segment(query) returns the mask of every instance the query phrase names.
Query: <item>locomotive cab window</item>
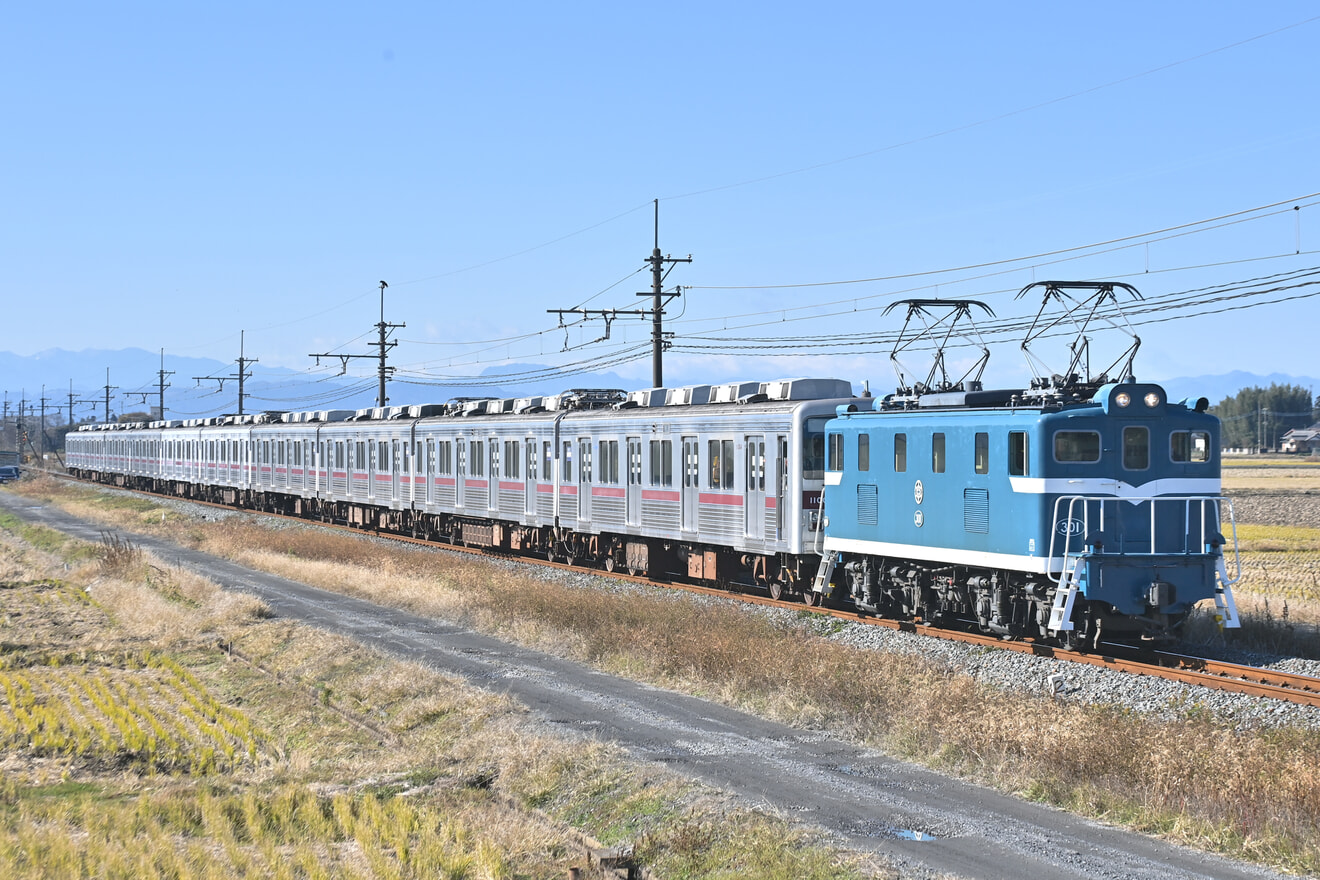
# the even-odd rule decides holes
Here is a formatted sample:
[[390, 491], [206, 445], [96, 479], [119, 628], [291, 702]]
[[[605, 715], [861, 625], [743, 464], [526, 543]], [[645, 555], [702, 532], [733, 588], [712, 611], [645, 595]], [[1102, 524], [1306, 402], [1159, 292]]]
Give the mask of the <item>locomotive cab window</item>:
[[1095, 431], [1061, 431], [1056, 432], [1054, 436], [1054, 457], [1057, 462], [1089, 463], [1098, 462], [1101, 457], [1101, 445], [1100, 434]]
[[1175, 431], [1170, 436], [1172, 461], [1177, 462], [1203, 463], [1209, 461], [1210, 455], [1210, 436], [1208, 432], [1196, 431]]
[[1029, 449], [1027, 432], [1009, 432], [1008, 463], [1010, 476], [1029, 476]]
[[1149, 429], [1144, 426], [1128, 426], [1123, 429], [1123, 465], [1126, 470], [1146, 470], [1149, 466]]
[[844, 468], [844, 437], [840, 434], [827, 434], [828, 456], [826, 470], [834, 472], [841, 472]]

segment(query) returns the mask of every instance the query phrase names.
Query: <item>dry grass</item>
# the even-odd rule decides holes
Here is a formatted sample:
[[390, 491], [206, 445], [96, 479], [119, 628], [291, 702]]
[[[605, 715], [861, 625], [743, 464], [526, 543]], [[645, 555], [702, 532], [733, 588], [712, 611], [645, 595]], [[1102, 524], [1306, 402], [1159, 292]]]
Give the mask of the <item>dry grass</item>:
[[1320, 489], [1320, 463], [1301, 459], [1265, 462], [1255, 461], [1236, 461], [1224, 460], [1222, 472], [1222, 486], [1225, 491], [1244, 490], [1300, 491]]
[[661, 684], [680, 687], [802, 725], [829, 728], [895, 753], [1089, 814], [1212, 849], [1310, 873], [1320, 869], [1320, 773], [1313, 756], [1320, 751], [1320, 734], [1313, 731], [1240, 729], [1193, 703], [1181, 707], [1181, 720], [1168, 722], [1100, 707], [1082, 707], [1027, 695], [999, 692], [919, 657], [857, 651], [813, 636], [817, 624], [780, 624], [740, 607], [696, 602], [670, 592], [619, 594], [536, 579], [514, 580], [507, 570], [489, 563], [302, 528], [267, 529], [251, 522], [195, 526], [201, 544], [311, 582], [426, 613], [442, 615]]
[[[54, 557], [0, 531], [0, 569], [13, 575], [5, 586], [5, 655], [22, 668], [28, 688], [14, 687], [15, 703], [0, 684], [0, 726], [21, 716], [11, 707], [42, 705], [69, 742], [79, 742], [78, 719], [90, 749], [60, 748], [0, 732], [0, 860], [6, 876], [332, 877], [561, 878], [585, 862], [565, 820], [608, 842], [635, 841], [645, 862], [665, 876], [724, 877], [732, 864], [753, 866], [749, 875], [787, 880], [870, 876], [776, 820], [734, 808], [659, 770], [639, 772], [612, 746], [547, 737], [515, 704], [416, 665], [392, 661], [345, 639], [265, 617], [260, 604], [160, 564], [121, 536], [91, 549], [64, 544]], [[187, 729], [192, 743], [150, 761], [135, 753], [134, 731], [152, 726], [149, 717]], [[236, 729], [232, 762], [190, 760], [210, 747], [201, 732], [208, 722], [213, 733]], [[100, 726], [117, 732], [98, 738], [90, 711], [74, 711], [74, 699], [97, 681], [106, 684]], [[125, 515], [159, 521], [159, 513], [102, 504], [100, 513], [122, 526]], [[345, 578], [376, 585], [395, 561], [384, 560]], [[215, 649], [221, 639], [233, 654]], [[67, 581], [47, 582], [58, 571]]]

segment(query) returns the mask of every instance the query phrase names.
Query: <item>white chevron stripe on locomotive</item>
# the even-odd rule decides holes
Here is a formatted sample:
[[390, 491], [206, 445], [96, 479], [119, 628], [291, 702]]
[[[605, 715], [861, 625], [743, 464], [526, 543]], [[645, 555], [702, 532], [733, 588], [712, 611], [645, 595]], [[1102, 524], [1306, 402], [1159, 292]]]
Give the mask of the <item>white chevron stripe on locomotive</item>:
[[1012, 476], [1010, 482], [1015, 493], [1024, 494], [1043, 494], [1108, 496], [1126, 500], [1134, 504], [1159, 496], [1211, 495], [1216, 496], [1221, 493], [1221, 480], [1217, 478], [1166, 478], [1152, 481], [1136, 486], [1120, 480], [1097, 478], [1080, 479], [1072, 478], [1036, 478]]

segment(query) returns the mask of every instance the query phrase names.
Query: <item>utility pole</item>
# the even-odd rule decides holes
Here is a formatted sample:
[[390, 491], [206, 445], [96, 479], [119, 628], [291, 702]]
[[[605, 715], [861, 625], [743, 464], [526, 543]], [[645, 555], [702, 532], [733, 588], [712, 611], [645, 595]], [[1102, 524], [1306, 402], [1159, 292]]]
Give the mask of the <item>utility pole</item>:
[[[666, 300], [662, 287], [667, 273], [664, 268], [665, 263], [675, 264], [683, 262], [692, 263], [691, 255], [684, 259], [662, 256], [658, 243], [658, 199], [655, 199], [655, 235], [653, 251], [647, 262], [651, 263], [653, 280], [652, 291], [652, 307], [651, 311], [653, 326], [652, 337], [653, 387], [663, 387], [663, 374], [662, 353], [666, 345], [662, 325], [663, 307], [682, 294], [678, 287]], [[638, 296], [646, 296], [645, 292]]]
[[104, 401], [104, 420], [106, 424], [110, 424], [110, 412], [111, 392], [118, 389], [118, 387], [109, 385], [109, 377], [110, 371], [107, 366], [106, 373], [106, 384], [104, 387], [105, 396]]
[[[201, 381], [218, 381], [221, 393], [225, 381], [236, 378], [238, 382], [238, 415], [244, 415], [244, 385], [246, 378], [250, 378], [251, 374], [247, 367], [258, 362], [260, 359], [246, 359], [245, 354], [245, 331], [240, 331], [240, 355], [237, 361], [238, 370], [236, 375], [220, 376], [192, 377], [200, 384]], [[162, 348], [161, 391], [161, 398], [163, 407], [163, 396], [164, 384], [163, 353]]]
[[154, 394], [158, 394], [158, 418], [164, 420], [164, 390], [170, 386], [165, 380], [166, 376], [174, 375], [174, 371], [165, 371], [164, 366], [164, 350], [161, 348], [161, 368], [158, 372], [158, 392], [126, 392], [126, 394], [140, 397], [142, 405], [146, 407], [147, 399]]
[[42, 395], [40, 399], [39, 443], [38, 461], [45, 461], [46, 424], [46, 407], [47, 399], [45, 393], [45, 387], [43, 384], [42, 389]]
[[161, 352], [161, 366], [158, 374], [159, 384], [159, 419], [165, 420], [165, 402], [164, 393], [166, 388], [171, 386], [165, 382], [166, 377], [174, 375], [174, 371], [166, 371], [164, 368], [164, 350], [162, 347]]
[[389, 331], [406, 327], [406, 323], [395, 324], [385, 322], [384, 300], [385, 290], [388, 286], [384, 280], [379, 282], [380, 296], [381, 320], [375, 325], [379, 335], [379, 341], [369, 344], [379, 348], [379, 353], [372, 355], [325, 353], [307, 355], [316, 359], [318, 367], [322, 357], [339, 359], [341, 363], [341, 375], [347, 371], [348, 360], [355, 359], [368, 358], [379, 361], [377, 406], [383, 408], [388, 403], [387, 390], [387, 380], [394, 373], [394, 368], [387, 365], [387, 351], [398, 345], [397, 340], [392, 341], [388, 339]]
[[681, 288], [677, 287], [669, 293], [664, 292], [663, 283], [666, 276], [665, 264], [692, 263], [692, 256], [677, 258], [663, 256], [658, 245], [658, 198], [655, 202], [655, 241], [652, 253], [645, 261], [651, 264], [653, 282], [651, 291], [638, 293], [637, 296], [652, 296], [652, 308], [628, 310], [610, 309], [548, 309], [548, 313], [560, 315], [561, 326], [564, 314], [579, 314], [586, 318], [594, 316], [602, 317], [606, 324], [605, 335], [597, 342], [609, 338], [611, 322], [620, 315], [651, 317], [652, 323], [653, 387], [663, 387], [663, 369], [662, 354], [667, 345], [662, 323], [664, 306], [682, 294]]

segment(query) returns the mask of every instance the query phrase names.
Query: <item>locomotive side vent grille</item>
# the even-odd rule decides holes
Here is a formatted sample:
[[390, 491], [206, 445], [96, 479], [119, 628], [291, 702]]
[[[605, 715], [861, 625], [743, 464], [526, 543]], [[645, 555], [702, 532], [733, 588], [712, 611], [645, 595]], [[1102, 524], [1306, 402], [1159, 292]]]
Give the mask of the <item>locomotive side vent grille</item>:
[[988, 533], [990, 517], [989, 510], [989, 493], [987, 489], [975, 488], [966, 488], [964, 492], [964, 521], [965, 531], [976, 533]]
[[878, 490], [876, 485], [858, 484], [857, 489], [857, 517], [859, 525], [878, 525]]

